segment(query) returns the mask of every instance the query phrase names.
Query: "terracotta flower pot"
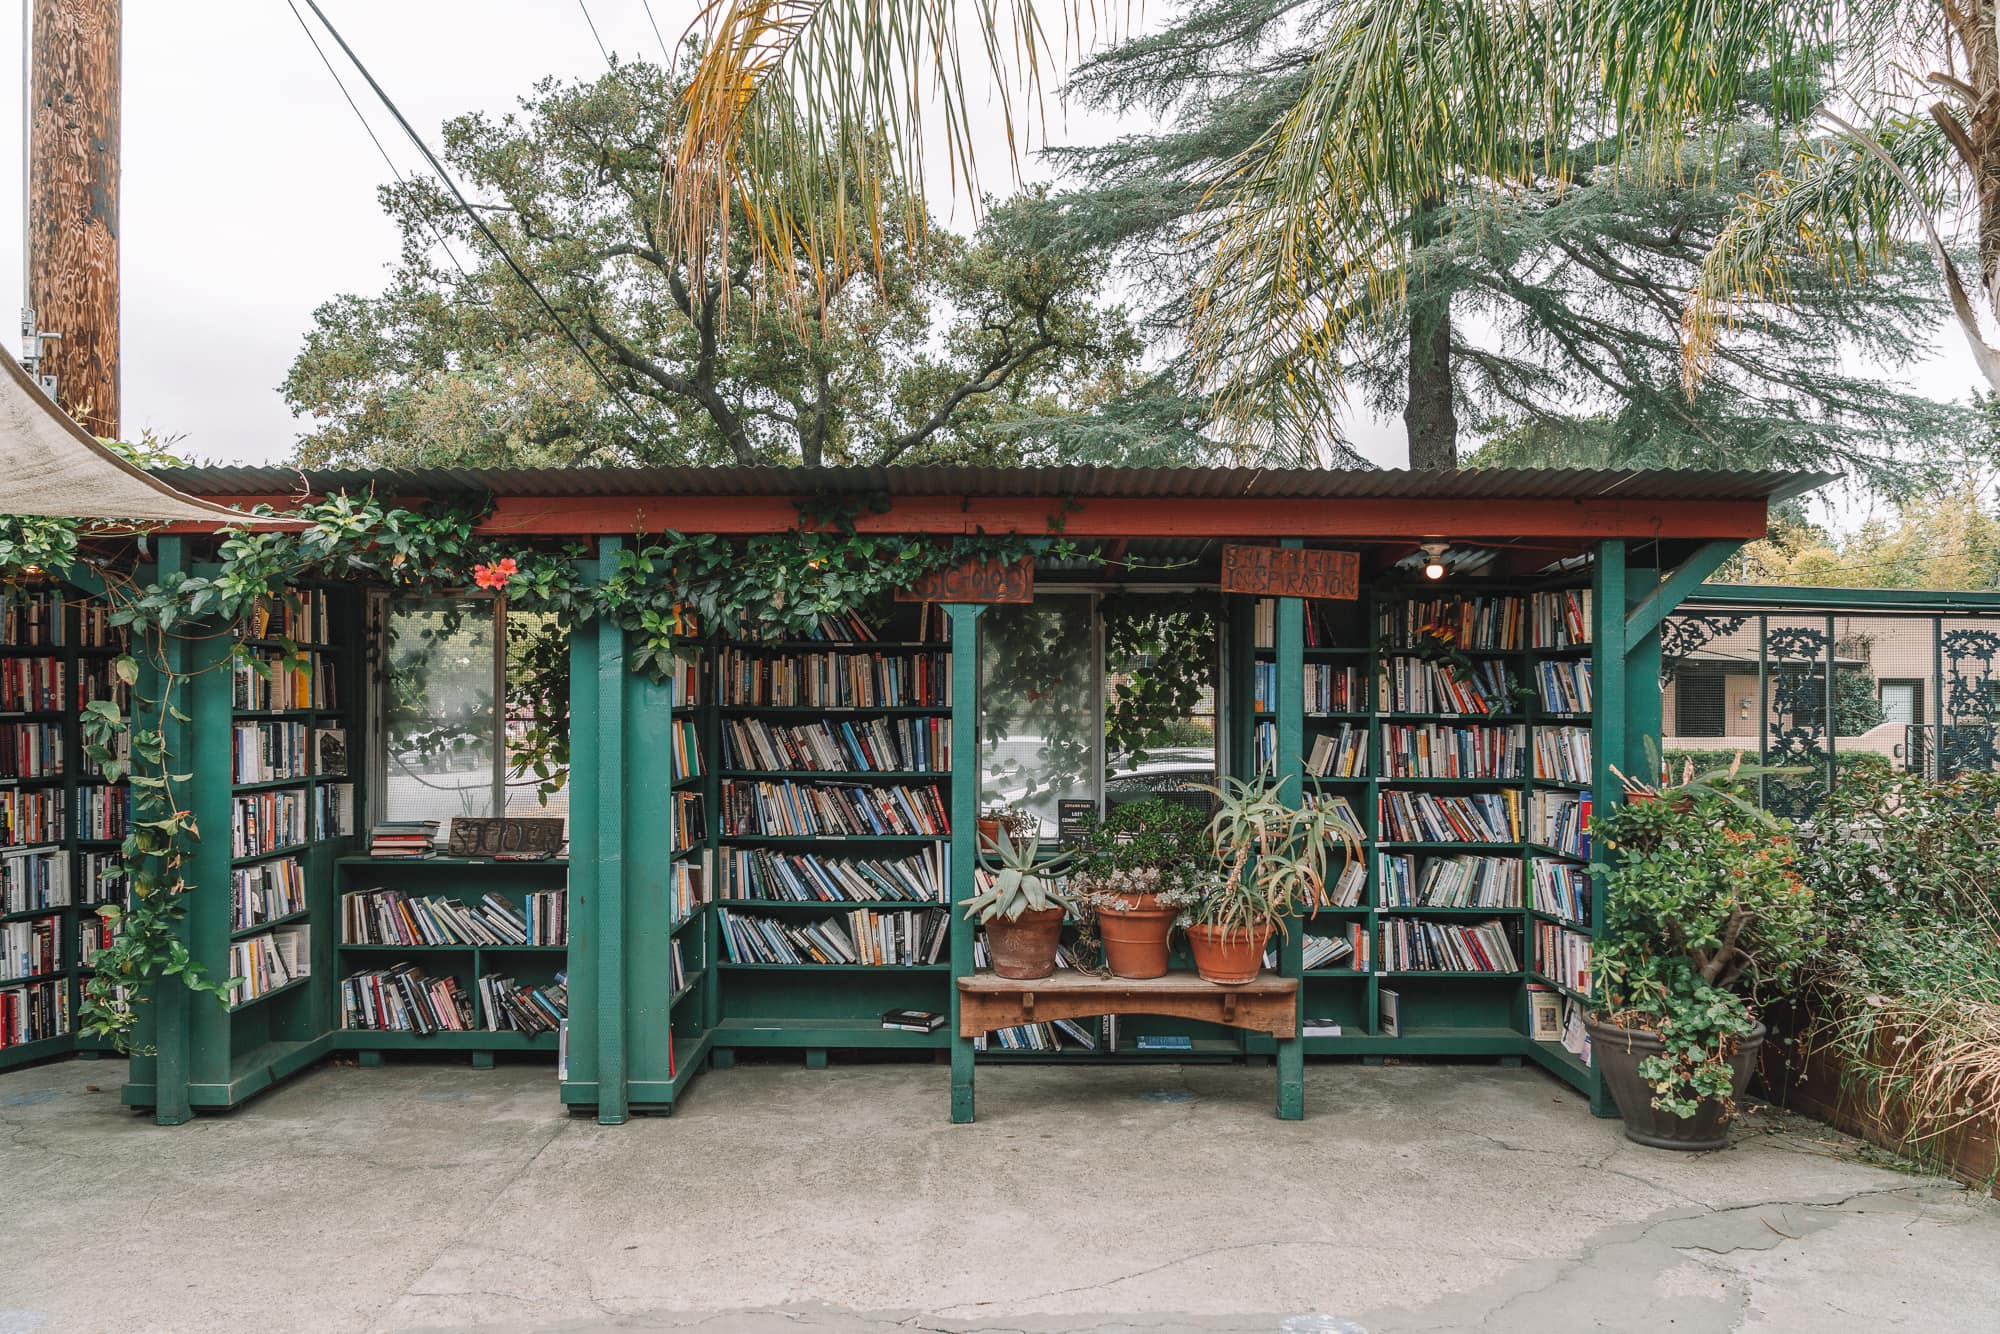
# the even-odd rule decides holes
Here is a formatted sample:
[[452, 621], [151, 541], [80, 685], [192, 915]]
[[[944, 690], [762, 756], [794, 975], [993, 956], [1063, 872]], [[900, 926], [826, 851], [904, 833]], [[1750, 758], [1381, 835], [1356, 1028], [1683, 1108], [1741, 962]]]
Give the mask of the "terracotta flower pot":
[[1098, 912], [1099, 932], [1104, 945], [1107, 963], [1114, 975], [1130, 979], [1145, 979], [1163, 976], [1168, 969], [1169, 941], [1176, 909], [1159, 905], [1157, 896], [1150, 894], [1120, 895], [1120, 901], [1132, 905], [1128, 908], [1101, 906]]
[[[1653, 1107], [1653, 1087], [1637, 1073], [1642, 1061], [1664, 1050], [1664, 1043], [1656, 1031], [1606, 1024], [1593, 1016], [1586, 1018], [1592, 1056], [1621, 1112], [1627, 1139], [1650, 1147], [1682, 1151], [1712, 1150], [1727, 1147], [1728, 1133], [1721, 1103], [1705, 1100], [1694, 1117], [1682, 1117]], [[1761, 1022], [1739, 1044], [1732, 1061], [1732, 1099], [1743, 1098], [1767, 1031]]]
[[1064, 915], [1063, 908], [1024, 911], [1018, 919], [1010, 920], [1002, 915], [984, 923], [993, 972], [1002, 978], [1030, 980], [1048, 977], [1055, 971], [1057, 949]]
[[981, 850], [997, 847], [1002, 824], [998, 819], [978, 818], [975, 823], [977, 848]]
[[1272, 932], [1271, 924], [1263, 923], [1249, 929], [1233, 928], [1227, 932], [1209, 924], [1198, 924], [1188, 927], [1186, 931], [1198, 973], [1202, 979], [1217, 984], [1238, 985], [1255, 980], [1261, 970], [1263, 954]]

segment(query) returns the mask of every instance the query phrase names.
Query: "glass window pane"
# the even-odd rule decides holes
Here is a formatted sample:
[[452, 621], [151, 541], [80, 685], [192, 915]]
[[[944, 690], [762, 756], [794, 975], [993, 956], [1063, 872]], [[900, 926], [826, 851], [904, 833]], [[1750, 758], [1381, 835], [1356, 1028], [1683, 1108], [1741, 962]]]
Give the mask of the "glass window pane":
[[393, 602], [388, 617], [384, 818], [393, 820], [436, 819], [446, 826], [453, 816], [492, 816], [495, 752], [493, 607], [488, 600], [438, 598]]
[[569, 632], [552, 613], [522, 613], [509, 607], [506, 618], [507, 658], [507, 689], [505, 715], [506, 811], [508, 817], [563, 818], [566, 831], [569, 803]]
[[980, 618], [982, 807], [1016, 804], [1040, 818], [1046, 834], [1054, 835], [1058, 800], [1096, 797], [1101, 734], [1096, 713], [1091, 599], [1086, 596], [1045, 595], [1028, 604], [992, 606]]
[[1175, 595], [1133, 593], [1106, 600], [1102, 608], [1105, 629], [1106, 801], [1108, 808], [1155, 795], [1208, 810], [1213, 798], [1198, 785], [1215, 785], [1218, 760], [1216, 686], [1219, 622], [1212, 608]]

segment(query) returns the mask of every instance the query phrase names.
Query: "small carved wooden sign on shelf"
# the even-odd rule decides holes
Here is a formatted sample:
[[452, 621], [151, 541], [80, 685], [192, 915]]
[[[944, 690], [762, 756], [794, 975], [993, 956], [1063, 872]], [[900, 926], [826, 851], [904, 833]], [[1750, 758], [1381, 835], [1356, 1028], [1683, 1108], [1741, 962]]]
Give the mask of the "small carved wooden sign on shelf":
[[510, 860], [541, 860], [555, 857], [564, 843], [564, 821], [559, 818], [534, 817], [520, 818], [454, 817], [450, 822], [447, 851], [450, 856]]
[[934, 603], [1028, 603], [1033, 601], [1033, 559], [1025, 556], [1009, 565], [998, 561], [969, 562], [932, 571], [896, 592], [896, 601]]
[[1226, 544], [1223, 549], [1220, 585], [1223, 592], [1270, 597], [1294, 597], [1325, 600], [1352, 600], [1358, 598], [1360, 557], [1357, 552]]

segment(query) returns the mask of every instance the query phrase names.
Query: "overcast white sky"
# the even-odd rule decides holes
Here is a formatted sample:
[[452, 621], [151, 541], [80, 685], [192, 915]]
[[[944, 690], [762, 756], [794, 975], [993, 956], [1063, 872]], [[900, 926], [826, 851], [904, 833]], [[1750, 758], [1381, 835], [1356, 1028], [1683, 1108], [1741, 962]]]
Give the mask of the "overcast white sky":
[[[276, 463], [288, 457], [298, 428], [277, 390], [317, 304], [337, 293], [378, 291], [397, 255], [397, 235], [377, 206], [375, 191], [390, 175], [283, 0], [201, 0], [199, 4], [132, 0], [125, 5], [123, 192], [123, 385], [127, 436], [146, 428], [183, 439], [183, 451], [210, 461]], [[577, 0], [320, 0], [321, 6], [432, 145], [442, 120], [467, 110], [505, 111], [540, 76], [592, 77], [605, 63]], [[661, 52], [640, 0], [584, 0], [605, 45], [621, 56], [659, 60]], [[0, 298], [11, 342], [20, 299], [20, 185], [17, 171], [0, 219], [0, 249], [17, 261], [0, 267]], [[1959, 397], [1973, 374], [1959, 335], [1940, 330], [1940, 355], [1914, 377], [1937, 397]], [[421, 159], [331, 46], [328, 52], [399, 168], [409, 174]], [[1355, 422], [1349, 428], [1370, 454], [1391, 467], [1404, 462], [1400, 423]], [[692, 0], [651, 0], [659, 30], [673, 43], [695, 10]], [[1050, 132], [1076, 140], [1100, 141], [1118, 126], [1070, 112]], [[0, 70], [20, 71], [19, 9], [0, 18]], [[1006, 185], [1004, 147], [996, 129], [985, 146], [989, 189]], [[20, 145], [19, 97], [0, 100], [0, 137]]]

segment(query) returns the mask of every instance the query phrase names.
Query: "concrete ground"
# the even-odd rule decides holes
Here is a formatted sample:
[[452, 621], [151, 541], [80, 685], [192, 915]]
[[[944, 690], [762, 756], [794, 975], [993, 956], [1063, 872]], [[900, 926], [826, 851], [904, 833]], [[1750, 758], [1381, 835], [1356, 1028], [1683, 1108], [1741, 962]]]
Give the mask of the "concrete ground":
[[748, 1066], [707, 1076], [676, 1115], [607, 1128], [562, 1114], [547, 1066], [321, 1067], [232, 1114], [165, 1130], [118, 1108], [119, 1064], [70, 1062], [0, 1075], [0, 1334], [83, 1331], [704, 1330], [1172, 1331], [1704, 1331], [1999, 1330], [2000, 1203], [1865, 1162], [1858, 1146], [1810, 1122], [1762, 1114], [1743, 1123], [1731, 1150], [1692, 1157], [1640, 1149], [1543, 1073], [1489, 1066], [1309, 1066], [1307, 1121], [1273, 1120], [1273, 1072], [1229, 1067], [982, 1068], [978, 1124], [948, 1124], [946, 1070], [932, 1066]]

